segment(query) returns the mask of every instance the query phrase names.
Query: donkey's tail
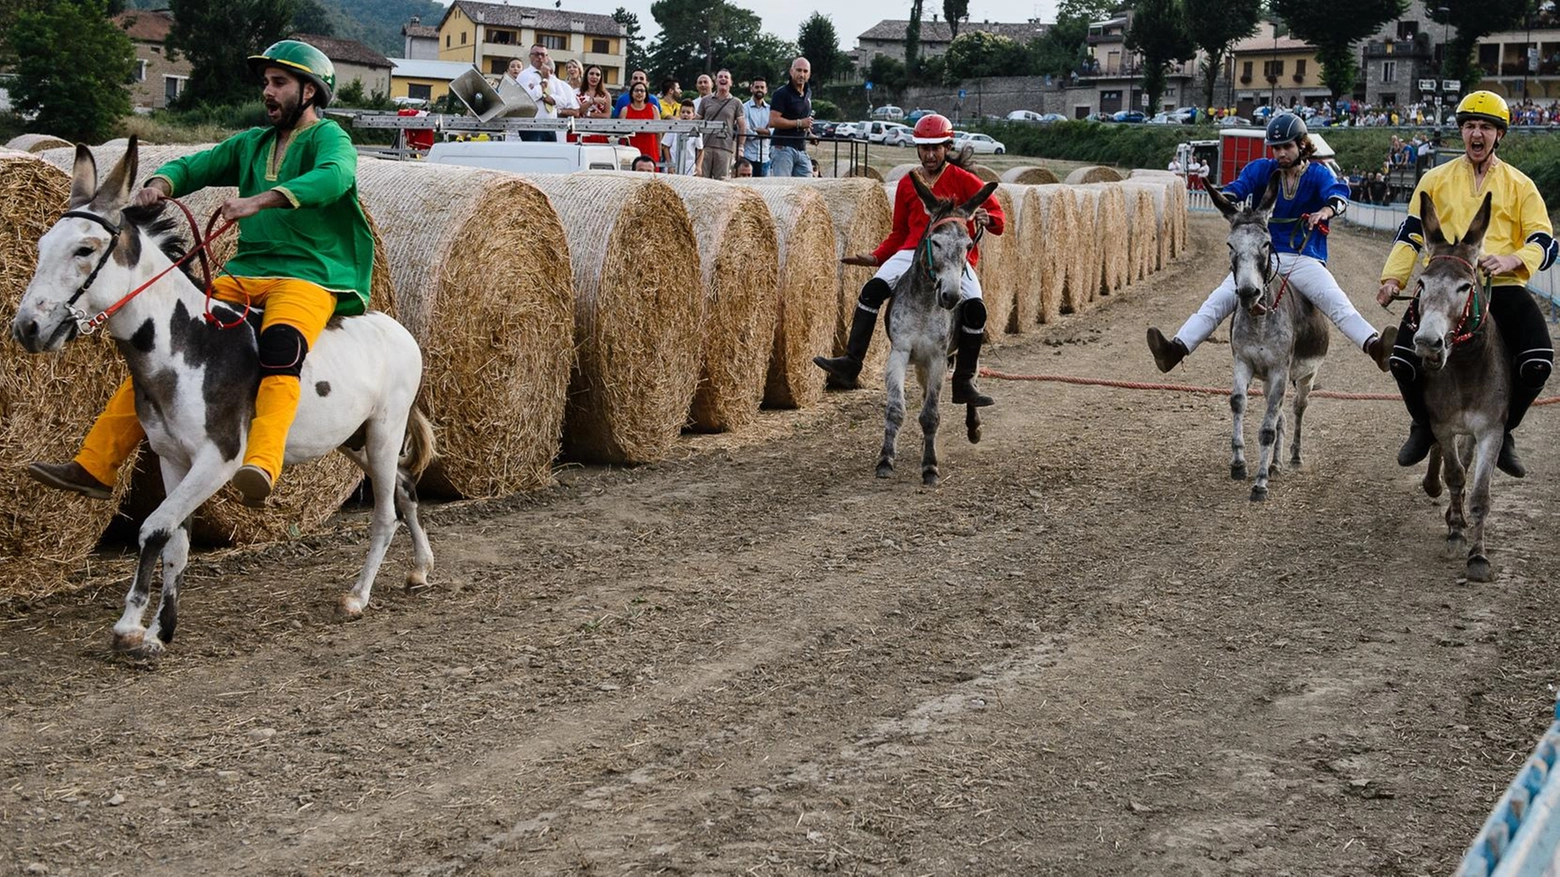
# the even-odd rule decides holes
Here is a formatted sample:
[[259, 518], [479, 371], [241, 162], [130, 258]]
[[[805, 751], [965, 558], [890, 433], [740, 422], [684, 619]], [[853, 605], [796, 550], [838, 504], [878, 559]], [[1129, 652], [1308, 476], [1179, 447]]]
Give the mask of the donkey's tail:
[[414, 477], [420, 476], [428, 467], [437, 455], [436, 442], [432, 425], [419, 405], [414, 404], [408, 418], [406, 439], [399, 465]]

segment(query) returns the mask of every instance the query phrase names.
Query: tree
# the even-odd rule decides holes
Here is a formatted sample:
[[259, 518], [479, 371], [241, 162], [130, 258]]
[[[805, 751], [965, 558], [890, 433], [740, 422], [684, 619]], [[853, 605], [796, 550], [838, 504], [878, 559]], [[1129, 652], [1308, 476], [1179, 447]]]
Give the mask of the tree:
[[961, 22], [968, 19], [969, 11], [969, 0], [943, 0], [943, 12], [950, 29], [950, 40], [956, 40], [959, 35], [959, 27]]
[[623, 7], [618, 7], [612, 14], [612, 18], [624, 28], [626, 63], [628, 70], [647, 68], [648, 60], [638, 16]]
[[712, 74], [724, 67], [732, 68], [733, 78], [739, 80], [759, 72], [774, 78], [797, 51], [795, 46], [763, 32], [758, 14], [723, 0], [657, 0], [650, 8], [662, 31], [650, 47], [648, 62], [653, 81], [670, 76], [685, 84], [693, 82], [700, 73]]
[[1058, 9], [1057, 20], [1042, 36], [1030, 42], [1028, 50], [1030, 60], [1027, 69], [1035, 74], [1065, 77], [1079, 69], [1087, 52], [1087, 40], [1089, 24], [1104, 17], [1112, 9], [1107, 0], [1063, 0]]
[[298, 7], [293, 16], [292, 29], [297, 32], [325, 36], [332, 36], [338, 33], [337, 19], [335, 14], [318, 0], [298, 0]]
[[1185, 10], [1180, 0], [1139, 0], [1132, 22], [1125, 36], [1125, 47], [1141, 54], [1143, 59], [1143, 88], [1147, 96], [1149, 108], [1157, 110], [1165, 87], [1168, 69], [1171, 65], [1194, 58], [1197, 50], [1186, 28]]
[[1187, 31], [1194, 45], [1207, 54], [1202, 68], [1205, 76], [1203, 107], [1214, 106], [1214, 92], [1216, 81], [1222, 72], [1226, 56], [1231, 45], [1255, 32], [1261, 11], [1261, 0], [1184, 0]]
[[168, 7], [175, 21], [167, 41], [171, 58], [180, 53], [191, 61], [192, 70], [180, 102], [182, 106], [235, 104], [256, 99], [259, 94], [259, 82], [248, 72], [247, 57], [260, 53], [287, 34], [298, 6], [298, 0], [227, 0], [218, 4], [205, 0], [169, 0]]
[[1330, 90], [1331, 103], [1335, 105], [1342, 94], [1352, 86], [1359, 59], [1354, 46], [1372, 35], [1385, 23], [1401, 16], [1408, 0], [1271, 0], [1273, 9], [1287, 24], [1292, 35], [1315, 47], [1322, 67], [1322, 79]]
[[911, 14], [907, 27], [905, 41], [905, 65], [908, 71], [915, 71], [918, 66], [920, 51], [920, 37], [923, 0], [912, 0]]
[[1463, 81], [1465, 91], [1479, 80], [1482, 70], [1472, 60], [1478, 44], [1483, 37], [1496, 32], [1519, 29], [1534, 7], [1532, 0], [1482, 0], [1476, 3], [1465, 0], [1424, 0], [1424, 8], [1433, 22], [1451, 27], [1456, 32], [1443, 50], [1442, 77]]
[[982, 31], [973, 31], [961, 35], [953, 40], [943, 58], [947, 80], [953, 82], [987, 76], [1010, 75], [1015, 71], [1023, 68], [1025, 55], [1024, 48], [1011, 38]]
[[867, 80], [874, 84], [874, 88], [894, 92], [902, 91], [908, 83], [908, 71], [904, 64], [891, 56], [879, 54], [872, 57], [866, 76]]
[[832, 82], [837, 74], [842, 72], [843, 60], [838, 37], [831, 18], [815, 11], [800, 27], [797, 42], [800, 54], [808, 58], [811, 68], [811, 81], [821, 86]]
[[57, 0], [17, 11], [4, 38], [8, 52], [17, 59], [10, 94], [16, 112], [36, 115], [27, 122], [28, 129], [78, 141], [97, 143], [108, 139], [119, 119], [132, 111], [127, 86], [135, 66], [135, 50], [127, 34], [108, 18], [106, 0]]

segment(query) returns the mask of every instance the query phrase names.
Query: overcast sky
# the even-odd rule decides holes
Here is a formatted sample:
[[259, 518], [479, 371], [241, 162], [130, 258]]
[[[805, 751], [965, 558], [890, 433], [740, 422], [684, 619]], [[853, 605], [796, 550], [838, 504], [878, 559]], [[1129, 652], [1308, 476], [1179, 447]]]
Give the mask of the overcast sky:
[[[858, 35], [883, 19], [908, 19], [910, 0], [857, 0], [840, 6], [803, 0], [730, 0], [737, 6], [751, 10], [760, 16], [765, 31], [787, 40], [796, 40], [801, 23], [817, 11], [821, 11], [832, 20], [843, 49], [848, 51], [856, 48]], [[1037, 17], [1047, 23], [1055, 21], [1057, 0], [969, 0], [970, 21], [1022, 22]], [[619, 5], [637, 14], [646, 39], [654, 37], [658, 30], [650, 9], [652, 0], [562, 0], [563, 9], [610, 15]], [[923, 17], [929, 21], [933, 12], [942, 17], [942, 0], [923, 0]], [[511, 0], [512, 5], [541, 7], [546, 5], [546, 0]]]

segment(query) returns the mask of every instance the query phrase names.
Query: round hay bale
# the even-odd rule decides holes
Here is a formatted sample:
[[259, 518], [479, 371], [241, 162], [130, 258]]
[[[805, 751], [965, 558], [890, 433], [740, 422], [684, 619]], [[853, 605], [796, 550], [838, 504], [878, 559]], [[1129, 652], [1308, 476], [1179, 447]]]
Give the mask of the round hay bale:
[[[897, 181], [910, 172], [920, 167], [919, 162], [896, 165], [882, 176], [885, 183], [897, 183]], [[892, 190], [889, 197], [892, 199]]]
[[779, 408], [800, 408], [818, 401], [823, 391], [823, 375], [812, 362], [812, 358], [830, 347], [838, 310], [837, 273], [833, 268], [838, 245], [825, 198], [812, 186], [754, 186], [764, 199], [774, 221], [780, 244], [779, 313], [764, 398], [764, 405]]
[[851, 165], [841, 176], [847, 178], [865, 178], [879, 182], [885, 181], [882, 172], [869, 165], [858, 165]]
[[[1059, 186], [1034, 186], [1026, 188], [1024, 212], [1026, 228], [1020, 230], [1022, 245], [1027, 251], [1034, 253], [1037, 266], [1039, 297], [1036, 318], [1039, 323], [1055, 323], [1061, 313], [1068, 274], [1076, 254], [1084, 245], [1080, 240], [1076, 228], [1076, 209], [1073, 195], [1067, 188]], [[1039, 236], [1038, 244], [1029, 244], [1031, 229]]]
[[[803, 185], [812, 187], [822, 195], [828, 207], [836, 237], [836, 262], [839, 286], [832, 350], [833, 355], [843, 355], [860, 290], [875, 274], [877, 268], [845, 265], [837, 260], [849, 254], [871, 252], [889, 236], [892, 224], [892, 204], [897, 184], [883, 185], [868, 179], [837, 180], [800, 178], [760, 178], [751, 181], [761, 185]], [[887, 359], [888, 344], [874, 343], [869, 348], [860, 379], [864, 384], [880, 378]]]
[[1140, 187], [1128, 187], [1124, 185], [1121, 190], [1125, 198], [1127, 228], [1129, 233], [1129, 268], [1128, 285], [1141, 280], [1158, 267], [1159, 223], [1152, 196]]
[[1098, 252], [1101, 231], [1098, 218], [1099, 192], [1094, 188], [1069, 185], [1068, 192], [1074, 199], [1075, 244], [1068, 263], [1067, 278], [1061, 309], [1063, 313], [1076, 313], [1084, 311], [1098, 295], [1103, 264]]
[[983, 182], [1001, 182], [1001, 176], [992, 168], [983, 164], [971, 164], [968, 169], [974, 174]]
[[1110, 295], [1123, 289], [1130, 279], [1130, 232], [1127, 226], [1126, 200], [1120, 184], [1101, 184], [1088, 186], [1098, 191], [1096, 236], [1093, 240], [1094, 254], [1100, 263], [1099, 295]]
[[1069, 173], [1064, 182], [1069, 185], [1076, 185], [1112, 182], [1120, 182], [1123, 178], [1121, 172], [1110, 166], [1085, 166], [1075, 169]]
[[671, 185], [686, 206], [696, 237], [705, 304], [700, 351], [700, 371], [689, 418], [694, 429], [705, 431], [731, 431], [753, 422], [762, 401], [778, 310], [778, 243], [771, 214], [760, 196], [747, 187], [686, 176], [666, 176], [661, 179]]
[[1146, 256], [1145, 271], [1152, 274], [1166, 265], [1170, 258], [1174, 232], [1172, 218], [1169, 211], [1170, 195], [1166, 186], [1155, 180], [1131, 178], [1122, 185], [1129, 191], [1137, 191], [1149, 196], [1154, 239]]
[[693, 225], [678, 193], [656, 176], [620, 172], [595, 172], [566, 175], [537, 175], [525, 177], [546, 193], [566, 230], [574, 285], [574, 320], [577, 356], [565, 414], [563, 449], [573, 459], [592, 462], [637, 464], [664, 459], [686, 423], [700, 374], [700, 329], [705, 305], [699, 274], [699, 258]]
[[984, 234], [979, 242], [977, 272], [987, 313], [986, 340], [994, 342], [1002, 340], [1003, 335], [1025, 331], [1018, 317], [1019, 301], [1027, 274], [1027, 260], [1023, 258], [1019, 248], [1015, 246], [1019, 207], [1011, 191], [1006, 187], [1000, 187], [993, 193], [1006, 220], [1003, 235]]
[[1006, 171], [1001, 174], [1001, 182], [1009, 184], [1035, 185], [1056, 184], [1061, 181], [1054, 172], [1048, 168], [1039, 166], [1016, 166]]
[[74, 144], [69, 141], [47, 134], [24, 134], [13, 138], [6, 143], [6, 148], [22, 152], [35, 153], [50, 149], [65, 148], [73, 148]]
[[[317, 530], [353, 494], [362, 478], [361, 471], [341, 454], [328, 456], [286, 469], [265, 509], [244, 507], [231, 487], [225, 487], [199, 508], [191, 521], [191, 537], [200, 544], [223, 545], [283, 540]], [[155, 454], [143, 446], [140, 463], [135, 465], [129, 497], [122, 511], [133, 519], [145, 518], [166, 496]], [[178, 198], [192, 212], [204, 235], [208, 221], [223, 201], [238, 194], [233, 187], [210, 187]], [[164, 163], [211, 147], [207, 144], [143, 147], [138, 150], [138, 175], [143, 181]], [[382, 308], [389, 299], [391, 283], [380, 241], [376, 239], [371, 301]], [[231, 256], [238, 245], [236, 228], [217, 239], [209, 250], [213, 271]], [[91, 151], [100, 176], [107, 173], [123, 156], [125, 145], [92, 147]], [[75, 149], [51, 149], [39, 155], [45, 160], [68, 171], [74, 165]], [[181, 219], [179, 234], [188, 246], [194, 237]]]
[[[32, 356], [10, 342], [0, 345], [0, 471], [0, 509], [0, 600], [31, 600], [69, 588], [71, 576], [85, 570], [87, 557], [114, 516], [117, 503], [92, 500], [45, 487], [23, 474], [23, 466], [34, 461], [64, 462], [75, 454], [85, 433], [126, 373], [123, 364], [106, 332], [75, 341], [56, 354]], [[0, 192], [9, 206], [0, 220], [0, 322], [9, 326], [36, 266], [38, 241], [66, 210], [70, 186], [69, 176], [27, 153], [0, 155]], [[127, 478], [116, 481], [116, 500], [126, 492]]]
[[1010, 313], [1009, 332], [1028, 332], [1037, 324], [1044, 321], [1044, 290], [1048, 272], [1052, 266], [1048, 265], [1044, 237], [1047, 226], [1044, 212], [1038, 197], [1033, 194], [1034, 186], [1004, 184], [1001, 190], [1009, 194], [1013, 205], [1009, 218], [1009, 225], [1004, 236], [1009, 254], [1007, 268], [1014, 286], [1014, 303]]
[[1177, 257], [1185, 250], [1188, 240], [1188, 196], [1186, 188], [1178, 184], [1167, 187], [1168, 200], [1167, 209], [1171, 217], [1171, 226], [1173, 230], [1171, 252], [1171, 257]]
[[1127, 179], [1171, 179], [1180, 180], [1184, 186], [1185, 178], [1173, 172], [1161, 169], [1141, 168], [1129, 169]]

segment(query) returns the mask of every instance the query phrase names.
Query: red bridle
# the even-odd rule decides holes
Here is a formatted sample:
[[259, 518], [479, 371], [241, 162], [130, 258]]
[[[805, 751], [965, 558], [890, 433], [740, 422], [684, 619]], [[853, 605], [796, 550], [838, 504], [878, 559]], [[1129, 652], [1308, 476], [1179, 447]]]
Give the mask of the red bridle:
[[[1481, 302], [1479, 295], [1481, 286], [1487, 287], [1493, 281], [1488, 275], [1484, 284], [1479, 282], [1479, 271], [1476, 265], [1461, 257], [1449, 254], [1431, 255], [1427, 261], [1446, 260], [1453, 261], [1465, 267], [1473, 280], [1463, 310], [1462, 316], [1453, 331], [1449, 346], [1454, 347], [1470, 340], [1483, 324], [1489, 305], [1489, 296], [1485, 295]], [[1417, 294], [1409, 303], [1408, 323], [1411, 328], [1417, 330], [1419, 322], [1419, 298]]]

